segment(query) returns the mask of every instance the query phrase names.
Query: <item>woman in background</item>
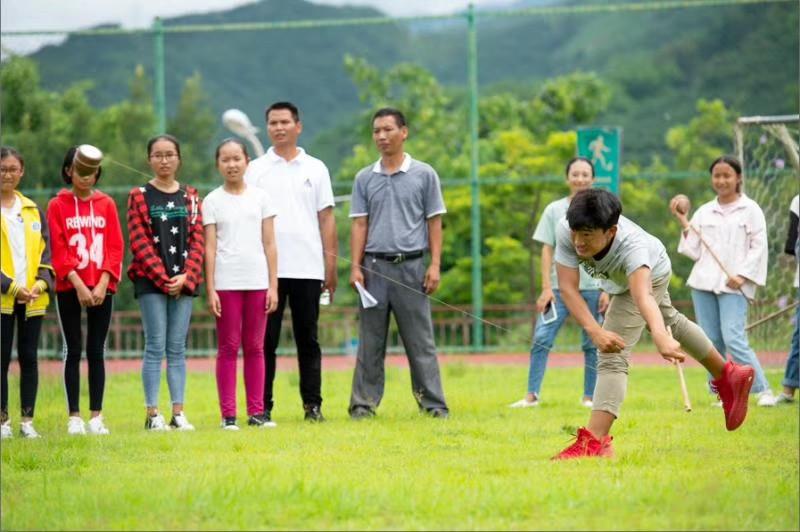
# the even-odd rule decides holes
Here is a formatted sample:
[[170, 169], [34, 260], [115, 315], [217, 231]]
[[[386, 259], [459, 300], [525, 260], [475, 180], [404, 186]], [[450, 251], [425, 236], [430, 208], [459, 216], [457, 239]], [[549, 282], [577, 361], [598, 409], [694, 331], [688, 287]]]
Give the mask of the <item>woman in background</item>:
[[[774, 406], [776, 401], [755, 352], [749, 346], [746, 330], [748, 299], [753, 299], [757, 286], [765, 286], [767, 270], [767, 238], [765, 218], [760, 206], [742, 192], [742, 166], [736, 158], [726, 155], [718, 158], [710, 164], [711, 185], [716, 195], [715, 199], [699, 207], [689, 222], [686, 213], [680, 212], [674, 198], [670, 205], [671, 212], [681, 221], [684, 228], [677, 250], [696, 262], [686, 283], [692, 288], [692, 296], [697, 322], [721, 354], [729, 353], [738, 364], [749, 365], [755, 369], [755, 380], [750, 392], [757, 395], [758, 406]], [[689, 228], [689, 223], [698, 230], [710, 250], [702, 243], [699, 235]]]
[[[591, 161], [583, 157], [575, 157], [566, 164], [565, 180], [569, 190], [569, 195], [546, 205], [532, 238], [542, 245], [541, 258], [541, 268], [542, 290], [535, 307], [540, 316], [536, 321], [530, 357], [527, 393], [524, 398], [509, 405], [513, 408], [537, 407], [540, 403], [540, 392], [550, 351], [559, 331], [569, 316], [569, 312], [561, 297], [553, 256], [556, 243], [556, 227], [564, 219], [572, 198], [579, 192], [592, 187], [595, 180], [594, 167]], [[581, 404], [590, 409], [593, 405], [592, 399], [596, 382], [597, 349], [584, 329], [582, 333], [582, 347], [584, 354], [584, 375]], [[608, 296], [600, 290], [597, 282], [584, 269], [580, 268], [580, 292], [595, 320], [599, 322], [608, 304]], [[551, 320], [544, 317], [549, 313], [556, 315]]]

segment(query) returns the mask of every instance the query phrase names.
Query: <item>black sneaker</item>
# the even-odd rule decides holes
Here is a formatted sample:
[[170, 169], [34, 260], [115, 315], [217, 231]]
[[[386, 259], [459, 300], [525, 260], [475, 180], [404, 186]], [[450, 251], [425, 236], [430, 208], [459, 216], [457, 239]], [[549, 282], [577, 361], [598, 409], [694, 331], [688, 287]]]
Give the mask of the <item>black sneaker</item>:
[[427, 412], [430, 416], [434, 418], [445, 419], [449, 418], [449, 413], [447, 410], [443, 409], [432, 409]]
[[221, 426], [224, 430], [237, 431], [240, 429], [236, 423], [236, 417], [224, 417]]
[[375, 417], [376, 413], [372, 410], [366, 407], [355, 407], [350, 410], [350, 415], [351, 419], [356, 420], [371, 418]]
[[249, 416], [248, 421], [248, 425], [263, 428], [269, 428], [276, 427], [276, 423], [271, 420], [271, 414], [268, 412], [263, 412], [265, 413]]
[[323, 416], [319, 405], [304, 405], [304, 413], [305, 411], [304, 420], [311, 422], [321, 422], [325, 421]]

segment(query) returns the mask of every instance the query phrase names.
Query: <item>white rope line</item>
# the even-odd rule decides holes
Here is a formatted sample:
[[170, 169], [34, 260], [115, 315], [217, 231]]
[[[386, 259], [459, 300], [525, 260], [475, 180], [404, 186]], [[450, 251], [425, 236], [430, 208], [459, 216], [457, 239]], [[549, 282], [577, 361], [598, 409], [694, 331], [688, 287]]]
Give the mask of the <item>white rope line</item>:
[[[480, 321], [485, 324], [493, 327], [508, 333], [513, 332], [505, 328], [498, 324], [491, 322], [433, 296], [381, 273], [362, 264], [360, 268], [368, 272], [417, 294], [424, 296], [433, 301], [449, 308], [464, 315]], [[352, 267], [353, 262], [347, 258], [329, 251], [324, 251], [325, 253], [349, 263]]]

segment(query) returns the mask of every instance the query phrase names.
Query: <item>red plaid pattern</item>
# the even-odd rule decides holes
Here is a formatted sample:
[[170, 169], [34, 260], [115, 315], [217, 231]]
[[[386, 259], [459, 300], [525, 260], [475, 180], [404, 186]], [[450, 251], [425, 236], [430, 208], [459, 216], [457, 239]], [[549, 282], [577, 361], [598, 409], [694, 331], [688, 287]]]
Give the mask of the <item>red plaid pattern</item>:
[[[164, 293], [168, 292], [166, 285], [170, 279], [154, 241], [149, 212], [143, 192], [140, 187], [134, 187], [129, 194], [127, 212], [127, 222], [130, 246], [133, 257], [127, 272], [130, 279], [134, 280], [138, 277], [148, 278]], [[184, 272], [187, 276], [182, 292], [192, 296], [203, 279], [204, 233], [202, 222], [201, 202], [197, 190], [190, 186], [185, 186], [186, 206], [189, 217], [188, 241], [187, 245], [188, 255], [185, 261]]]

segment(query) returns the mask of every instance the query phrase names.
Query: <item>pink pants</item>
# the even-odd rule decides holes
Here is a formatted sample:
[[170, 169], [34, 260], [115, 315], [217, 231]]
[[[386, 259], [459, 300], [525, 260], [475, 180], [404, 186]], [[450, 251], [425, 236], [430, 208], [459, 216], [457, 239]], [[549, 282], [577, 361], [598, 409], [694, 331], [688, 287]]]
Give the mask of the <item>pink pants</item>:
[[267, 317], [265, 311], [267, 290], [225, 290], [217, 291], [221, 304], [221, 317], [216, 319], [218, 342], [218, 351], [216, 363], [217, 386], [222, 417], [236, 417], [236, 375], [238, 351], [241, 344], [244, 354], [244, 379], [248, 415], [256, 415], [264, 412], [263, 396], [264, 392], [265, 366], [263, 349]]

